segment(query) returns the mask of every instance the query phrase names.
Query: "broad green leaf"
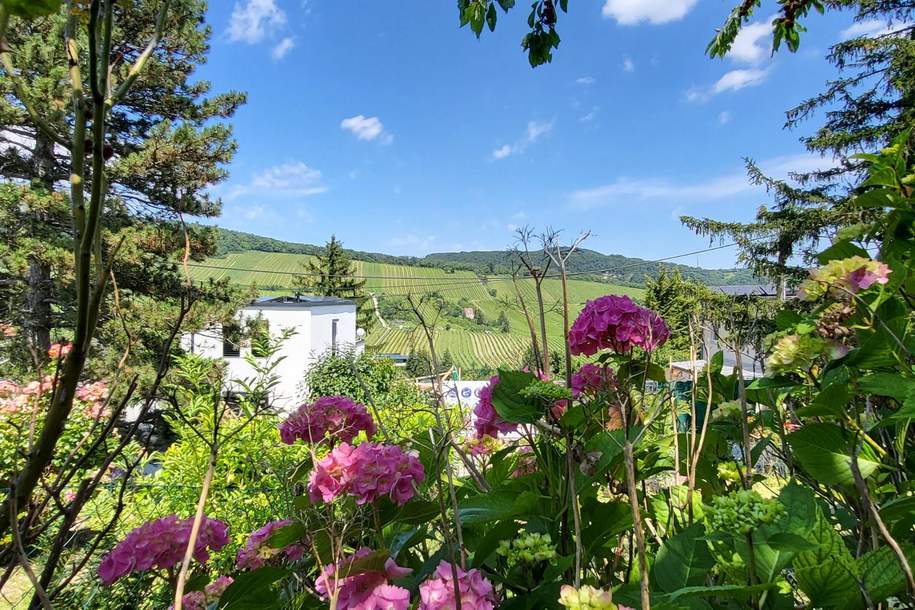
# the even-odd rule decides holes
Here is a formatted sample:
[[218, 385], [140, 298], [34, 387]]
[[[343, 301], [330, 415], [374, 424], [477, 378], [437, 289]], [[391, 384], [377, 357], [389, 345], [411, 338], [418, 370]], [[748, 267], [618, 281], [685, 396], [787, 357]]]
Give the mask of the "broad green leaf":
[[509, 519], [498, 523], [487, 528], [485, 536], [471, 549], [473, 551], [472, 566], [478, 568], [494, 553], [500, 541], [514, 539], [517, 535], [522, 525], [513, 519]]
[[541, 407], [528, 401], [519, 394], [521, 390], [537, 380], [532, 373], [499, 369], [499, 382], [493, 390], [492, 399], [494, 408], [505, 421], [517, 423], [533, 423], [542, 417], [543, 413]]
[[538, 502], [537, 496], [531, 492], [518, 493], [504, 490], [495, 490], [488, 493], [467, 498], [460, 502], [458, 512], [462, 523], [469, 524], [500, 520], [523, 515], [530, 513], [536, 506]]
[[793, 561], [794, 574], [800, 588], [810, 600], [810, 607], [826, 608], [843, 607], [850, 601], [859, 597], [858, 587], [855, 581], [856, 566], [841, 537], [829, 521], [818, 510], [815, 525], [807, 534], [807, 540], [817, 545], [817, 550], [798, 552]]
[[[851, 469], [851, 451], [850, 444], [840, 427], [830, 423], [811, 423], [803, 426], [798, 430], [786, 437], [799, 463], [814, 477], [822, 483], [833, 485], [854, 485], [854, 479]], [[866, 478], [877, 470], [879, 463], [870, 459], [862, 453], [858, 458], [858, 464], [862, 477]]]
[[369, 572], [384, 572], [384, 566], [390, 555], [388, 549], [374, 550], [369, 554], [359, 558], [344, 566], [338, 573], [341, 578], [358, 575]]
[[627, 502], [615, 501], [604, 503], [593, 501], [583, 503], [581, 509], [582, 519], [585, 524], [582, 531], [582, 539], [585, 547], [588, 551], [593, 553], [602, 545], [616, 535], [629, 529], [632, 525], [632, 519], [631, 510]]
[[652, 577], [657, 586], [665, 592], [672, 593], [688, 587], [701, 585], [704, 581], [706, 573], [713, 567], [714, 561], [704, 537], [704, 527], [699, 522], [663, 542], [658, 552], [652, 570]]
[[58, 10], [62, 4], [61, 0], [1, 0], [9, 14], [28, 19], [50, 15]]
[[798, 484], [795, 480], [791, 480], [781, 491], [778, 497], [779, 501], [785, 508], [785, 515], [777, 524], [781, 530], [805, 537], [817, 521], [817, 507], [815, 497], [812, 490], [808, 487]]
[[840, 382], [823, 387], [808, 405], [802, 407], [797, 410], [798, 417], [817, 417], [830, 416], [834, 417], [843, 415], [848, 401], [848, 385]]
[[745, 599], [771, 589], [775, 586], [773, 583], [750, 586], [744, 585], [691, 586], [683, 588], [671, 593], [669, 597], [671, 601], [688, 598], [697, 597], [732, 597], [741, 599]]
[[280, 608], [277, 591], [273, 587], [274, 583], [282, 579], [288, 574], [287, 570], [270, 566], [266, 566], [253, 571], [240, 573], [234, 577], [234, 581], [226, 590], [220, 598], [219, 606], [221, 610], [270, 610]]
[[878, 188], [864, 192], [853, 199], [852, 204], [859, 207], [878, 208], [897, 207], [899, 200], [898, 194], [894, 189], [884, 188]]
[[420, 500], [414, 500], [409, 502], [398, 512], [394, 516], [394, 521], [411, 525], [419, 525], [427, 523], [431, 521], [439, 515], [440, 509], [439, 505], [435, 502]]
[[[906, 588], [906, 577], [894, 552], [888, 547], [884, 546], [860, 557], [857, 561], [863, 583], [874, 603], [878, 603], [890, 597], [903, 593]], [[915, 548], [907, 545], [903, 548], [903, 553], [906, 557], [910, 565], [915, 564]]]
[[860, 388], [863, 392], [880, 396], [885, 396], [893, 398], [902, 404], [905, 401], [909, 393], [915, 389], [915, 379], [905, 378], [897, 373], [878, 372], [862, 377], [858, 382]]
[[860, 256], [869, 260], [870, 256], [867, 251], [847, 240], [842, 240], [834, 243], [828, 248], [817, 255], [818, 262], [823, 265], [833, 260], [843, 259], [855, 256]]
[[809, 542], [802, 536], [788, 532], [779, 532], [769, 536], [764, 543], [778, 551], [798, 552], [815, 550], [819, 547], [816, 544]]

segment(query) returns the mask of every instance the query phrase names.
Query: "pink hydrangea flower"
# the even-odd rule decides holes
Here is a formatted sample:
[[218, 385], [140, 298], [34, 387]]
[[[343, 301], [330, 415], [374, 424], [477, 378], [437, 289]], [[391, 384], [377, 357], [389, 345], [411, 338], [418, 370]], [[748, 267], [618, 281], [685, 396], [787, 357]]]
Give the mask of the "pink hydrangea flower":
[[866, 290], [876, 283], [883, 285], [887, 284], [889, 280], [890, 268], [885, 263], [877, 261], [872, 261], [870, 265], [866, 265], [849, 273], [846, 279], [849, 285], [851, 292], [856, 293], [862, 290]]
[[477, 437], [481, 438], [486, 435], [496, 438], [502, 433], [512, 432], [517, 430], [517, 424], [504, 421], [498, 414], [492, 402], [492, 395], [495, 388], [499, 382], [499, 376], [493, 376], [488, 385], [483, 387], [480, 391], [479, 401], [474, 410], [474, 425]]
[[[147, 571], [151, 569], [169, 569], [182, 561], [190, 536], [193, 518], [181, 520], [174, 514], [166, 517], [148, 522], [133, 530], [103, 559], [98, 569], [98, 573], [103, 585], [108, 586], [127, 574]], [[227, 525], [221, 521], [204, 517], [195, 545], [193, 558], [202, 563], [208, 562], [210, 550], [217, 551], [228, 543]]]
[[56, 360], [63, 357], [67, 356], [72, 349], [72, 345], [68, 344], [55, 343], [50, 346], [48, 351], [48, 355], [52, 360]]
[[[434, 575], [419, 585], [420, 600], [419, 610], [458, 610], [456, 606], [453, 572], [452, 565], [442, 560]], [[479, 570], [473, 569], [466, 572], [456, 566], [458, 586], [461, 597], [461, 606], [459, 610], [493, 610], [498, 602], [496, 594], [490, 581], [483, 576]]]
[[514, 468], [511, 474], [511, 478], [516, 478], [537, 472], [537, 461], [532, 448], [530, 445], [523, 445], [516, 451], [516, 459]]
[[611, 349], [619, 353], [625, 353], [636, 347], [649, 352], [662, 345], [669, 336], [669, 331], [663, 320], [655, 312], [636, 305], [628, 296], [607, 295], [588, 302], [573, 324], [568, 335], [571, 352], [576, 355], [592, 355], [603, 349]]
[[268, 543], [271, 536], [278, 530], [293, 523], [289, 520], [281, 520], [271, 522], [252, 533], [245, 546], [238, 551], [236, 558], [236, 568], [242, 570], [256, 570], [275, 557], [281, 555], [287, 560], [294, 561], [301, 559], [305, 551], [305, 545], [301, 543], [294, 543], [281, 548], [273, 548]]
[[309, 442], [319, 443], [328, 438], [332, 445], [337, 440], [347, 443], [351, 442], [361, 431], [365, 431], [369, 439], [377, 432], [375, 425], [365, 406], [344, 396], [324, 396], [311, 403], [303, 404], [280, 425], [281, 439], [287, 444], [292, 444], [299, 439]]
[[334, 576], [339, 572], [346, 572], [353, 563], [372, 554], [370, 549], [364, 547], [334, 564], [328, 564], [316, 581], [315, 589], [323, 599], [329, 599], [335, 590], [337, 594], [337, 610], [406, 610], [409, 606], [409, 592], [405, 589], [390, 585], [388, 581], [404, 577], [410, 574], [413, 570], [398, 566], [392, 558], [387, 558], [381, 571], [365, 571], [349, 576]]
[[604, 367], [589, 363], [582, 366], [577, 372], [572, 375], [571, 382], [571, 387], [573, 395], [577, 398], [583, 394], [590, 395], [596, 395], [607, 391], [616, 387], [617, 381], [613, 372], [609, 367]]
[[335, 448], [317, 464], [309, 479], [309, 494], [313, 501], [329, 502], [341, 495], [354, 495], [357, 504], [365, 504], [387, 495], [395, 504], [402, 505], [415, 495], [415, 484], [424, 480], [425, 476], [422, 465], [416, 457], [405, 453], [397, 446], [364, 442], [354, 448], [345, 443]]
[[[206, 586], [203, 591], [195, 591], [185, 594], [182, 598], [182, 608], [185, 610], [206, 610], [208, 606], [214, 602], [218, 601], [225, 591], [235, 580], [228, 576], [221, 576]], [[168, 610], [173, 610], [173, 604]]]

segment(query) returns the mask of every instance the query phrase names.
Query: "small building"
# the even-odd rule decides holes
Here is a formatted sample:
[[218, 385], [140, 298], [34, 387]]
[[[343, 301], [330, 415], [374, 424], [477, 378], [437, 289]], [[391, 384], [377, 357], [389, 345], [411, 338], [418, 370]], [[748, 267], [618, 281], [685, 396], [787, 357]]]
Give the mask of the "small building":
[[304, 375], [317, 359], [330, 352], [362, 352], [364, 331], [356, 327], [356, 303], [350, 300], [334, 297], [296, 295], [257, 299], [237, 312], [232, 324], [216, 324], [194, 333], [185, 334], [182, 338], [182, 347], [187, 351], [210, 358], [225, 360], [227, 366], [226, 379], [251, 379], [257, 376], [248, 358], [259, 359], [257, 333], [268, 333], [271, 338], [278, 338], [284, 330], [292, 333], [280, 348], [275, 357], [282, 360], [275, 370], [279, 382], [273, 391], [272, 404], [281, 411], [290, 411], [301, 402], [306, 389], [303, 385]]
[[464, 307], [463, 310], [463, 315], [466, 319], [473, 320], [475, 319], [475, 309], [472, 307]]

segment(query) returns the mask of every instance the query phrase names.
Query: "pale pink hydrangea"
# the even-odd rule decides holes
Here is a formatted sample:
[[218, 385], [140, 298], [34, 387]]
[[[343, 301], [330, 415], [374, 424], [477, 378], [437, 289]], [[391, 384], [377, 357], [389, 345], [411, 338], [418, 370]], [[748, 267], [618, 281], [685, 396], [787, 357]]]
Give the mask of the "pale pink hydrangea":
[[[419, 585], [420, 601], [419, 610], [458, 610], [456, 606], [453, 567], [448, 562], [442, 561], [439, 565], [434, 575]], [[461, 599], [461, 606], [459, 610], [493, 610], [499, 601], [491, 583], [476, 569], [465, 571], [455, 566]]]
[[[234, 581], [233, 577], [225, 576], [221, 576], [206, 586], [203, 591], [195, 591], [185, 594], [182, 598], [182, 606], [183, 610], [207, 610], [209, 605], [219, 600], [225, 591]], [[168, 610], [173, 610], [173, 604]]]
[[572, 375], [571, 382], [572, 395], [577, 398], [584, 394], [585, 395], [592, 396], [606, 392], [616, 387], [617, 381], [613, 372], [609, 367], [600, 366], [590, 363], [586, 363], [576, 372]]
[[[98, 574], [103, 585], [108, 586], [127, 574], [147, 571], [151, 569], [169, 569], [182, 561], [190, 536], [193, 518], [180, 520], [175, 514], [148, 522], [130, 532], [102, 561], [98, 569]], [[228, 543], [227, 525], [221, 521], [204, 517], [195, 546], [193, 558], [202, 563], [208, 562], [210, 550], [217, 551]]]
[[855, 294], [876, 284], [884, 285], [888, 283], [891, 272], [890, 267], [883, 262], [859, 256], [853, 256], [845, 259], [835, 259], [810, 272], [810, 277], [801, 284], [798, 295], [803, 300], [815, 300], [827, 294], [837, 299], [848, 300], [848, 293]]
[[627, 296], [607, 295], [588, 302], [573, 324], [568, 335], [571, 352], [576, 355], [592, 355], [603, 349], [610, 349], [618, 353], [625, 353], [637, 347], [650, 352], [661, 346], [669, 336], [669, 331], [665, 323], [655, 312], [637, 305]]
[[101, 381], [97, 381], [90, 384], [82, 384], [77, 387], [75, 394], [77, 399], [84, 403], [83, 410], [86, 415], [94, 419], [106, 418], [111, 415], [106, 403], [109, 393], [108, 385]]
[[0, 323], [0, 335], [6, 338], [15, 338], [18, 334], [18, 329], [14, 325], [7, 323]]
[[517, 424], [504, 421], [497, 412], [492, 401], [493, 392], [499, 381], [499, 376], [492, 376], [489, 384], [483, 387], [480, 391], [479, 401], [474, 409], [474, 425], [477, 437], [481, 438], [486, 435], [496, 438], [502, 433], [517, 431]]
[[298, 561], [304, 555], [305, 549], [304, 543], [294, 543], [281, 548], [274, 548], [268, 544], [270, 537], [278, 530], [293, 523], [289, 520], [281, 520], [271, 522], [252, 533], [245, 546], [238, 551], [236, 558], [236, 569], [245, 570], [256, 570], [275, 557], [282, 555], [282, 558], [291, 561]]
[[332, 445], [338, 440], [347, 443], [351, 442], [361, 431], [365, 431], [369, 439], [377, 432], [375, 425], [365, 406], [344, 396], [324, 396], [311, 403], [303, 404], [280, 425], [281, 439], [287, 444], [292, 444], [299, 439], [309, 442], [319, 443], [327, 438]]
[[533, 449], [530, 445], [523, 445], [516, 451], [516, 459], [514, 468], [511, 474], [511, 478], [516, 478], [537, 472], [537, 461]]
[[416, 457], [403, 452], [398, 446], [363, 442], [355, 448], [345, 443], [335, 448], [317, 464], [309, 479], [309, 494], [312, 500], [328, 502], [341, 495], [352, 495], [360, 506], [387, 495], [395, 504], [402, 505], [415, 495], [415, 485], [424, 480], [425, 476], [422, 465]]
[[372, 554], [370, 549], [363, 547], [335, 564], [328, 564], [316, 581], [315, 589], [323, 599], [329, 599], [336, 590], [338, 610], [407, 610], [410, 604], [409, 591], [392, 585], [387, 581], [405, 577], [411, 573], [411, 569], [398, 566], [392, 558], [387, 558], [381, 571], [362, 571], [351, 576], [334, 576], [339, 572], [347, 573], [353, 563]]

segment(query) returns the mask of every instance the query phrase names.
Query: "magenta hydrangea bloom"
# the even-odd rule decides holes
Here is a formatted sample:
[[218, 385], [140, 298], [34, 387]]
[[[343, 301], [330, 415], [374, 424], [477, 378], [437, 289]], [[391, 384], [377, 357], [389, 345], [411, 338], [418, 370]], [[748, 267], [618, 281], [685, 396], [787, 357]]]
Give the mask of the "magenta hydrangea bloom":
[[364, 405], [344, 396], [324, 396], [311, 403], [303, 404], [279, 426], [282, 442], [292, 445], [298, 439], [308, 442], [320, 443], [326, 439], [333, 445], [337, 440], [349, 443], [363, 430], [369, 439], [375, 434], [376, 428], [372, 418]]
[[412, 573], [411, 569], [398, 566], [392, 558], [387, 558], [382, 571], [366, 571], [350, 576], [336, 577], [337, 571], [346, 571], [353, 562], [373, 554], [370, 549], [363, 547], [335, 564], [328, 564], [316, 581], [315, 589], [322, 598], [328, 599], [336, 589], [338, 610], [406, 610], [409, 606], [409, 591], [389, 584], [389, 580], [402, 578]]
[[589, 363], [582, 366], [577, 372], [572, 375], [571, 382], [572, 395], [577, 398], [583, 394], [590, 395], [594, 395], [602, 393], [616, 387], [617, 381], [613, 372], [609, 367], [604, 367]]
[[416, 457], [403, 452], [399, 446], [363, 442], [355, 448], [345, 443], [335, 448], [317, 464], [309, 479], [309, 494], [312, 500], [329, 502], [341, 495], [352, 495], [358, 504], [365, 504], [387, 495], [395, 504], [402, 505], [415, 495], [415, 484], [424, 480], [425, 476], [422, 465]]
[[[98, 569], [98, 573], [103, 585], [108, 586], [129, 573], [147, 571], [151, 569], [169, 569], [181, 562], [188, 544], [193, 523], [193, 518], [181, 520], [174, 514], [163, 518], [148, 522], [133, 530], [103, 559]], [[228, 543], [227, 526], [224, 522], [204, 517], [200, 527], [193, 554], [194, 559], [202, 563], [208, 562], [210, 550], [217, 551]]]
[[305, 543], [294, 543], [281, 548], [273, 548], [268, 543], [271, 536], [278, 530], [293, 523], [289, 520], [277, 520], [269, 523], [252, 533], [245, 546], [238, 551], [236, 558], [236, 569], [245, 570], [254, 570], [259, 568], [275, 557], [282, 555], [283, 560], [295, 561], [301, 559], [305, 551]]
[[625, 353], [636, 347], [649, 352], [662, 345], [669, 336], [669, 331], [663, 320], [651, 310], [638, 306], [628, 296], [607, 295], [594, 300], [588, 301], [569, 331], [568, 336], [571, 352], [576, 355], [592, 355], [603, 349], [610, 349], [619, 353]]
[[852, 293], [856, 293], [862, 290], [866, 290], [876, 283], [883, 285], [887, 284], [889, 280], [890, 268], [884, 263], [877, 261], [872, 261], [871, 265], [866, 265], [849, 273], [846, 279]]
[[474, 409], [474, 425], [477, 437], [481, 438], [487, 435], [496, 438], [502, 433], [517, 431], [518, 424], [507, 422], [500, 417], [493, 404], [492, 399], [493, 391], [500, 381], [498, 376], [493, 376], [488, 384], [481, 389], [478, 403]]
[[419, 585], [420, 601], [419, 610], [493, 610], [498, 602], [496, 594], [490, 581], [483, 576], [479, 570], [473, 569], [466, 572], [456, 566], [458, 585], [461, 597], [461, 609], [456, 609], [455, 591], [452, 565], [442, 560], [434, 575]]

